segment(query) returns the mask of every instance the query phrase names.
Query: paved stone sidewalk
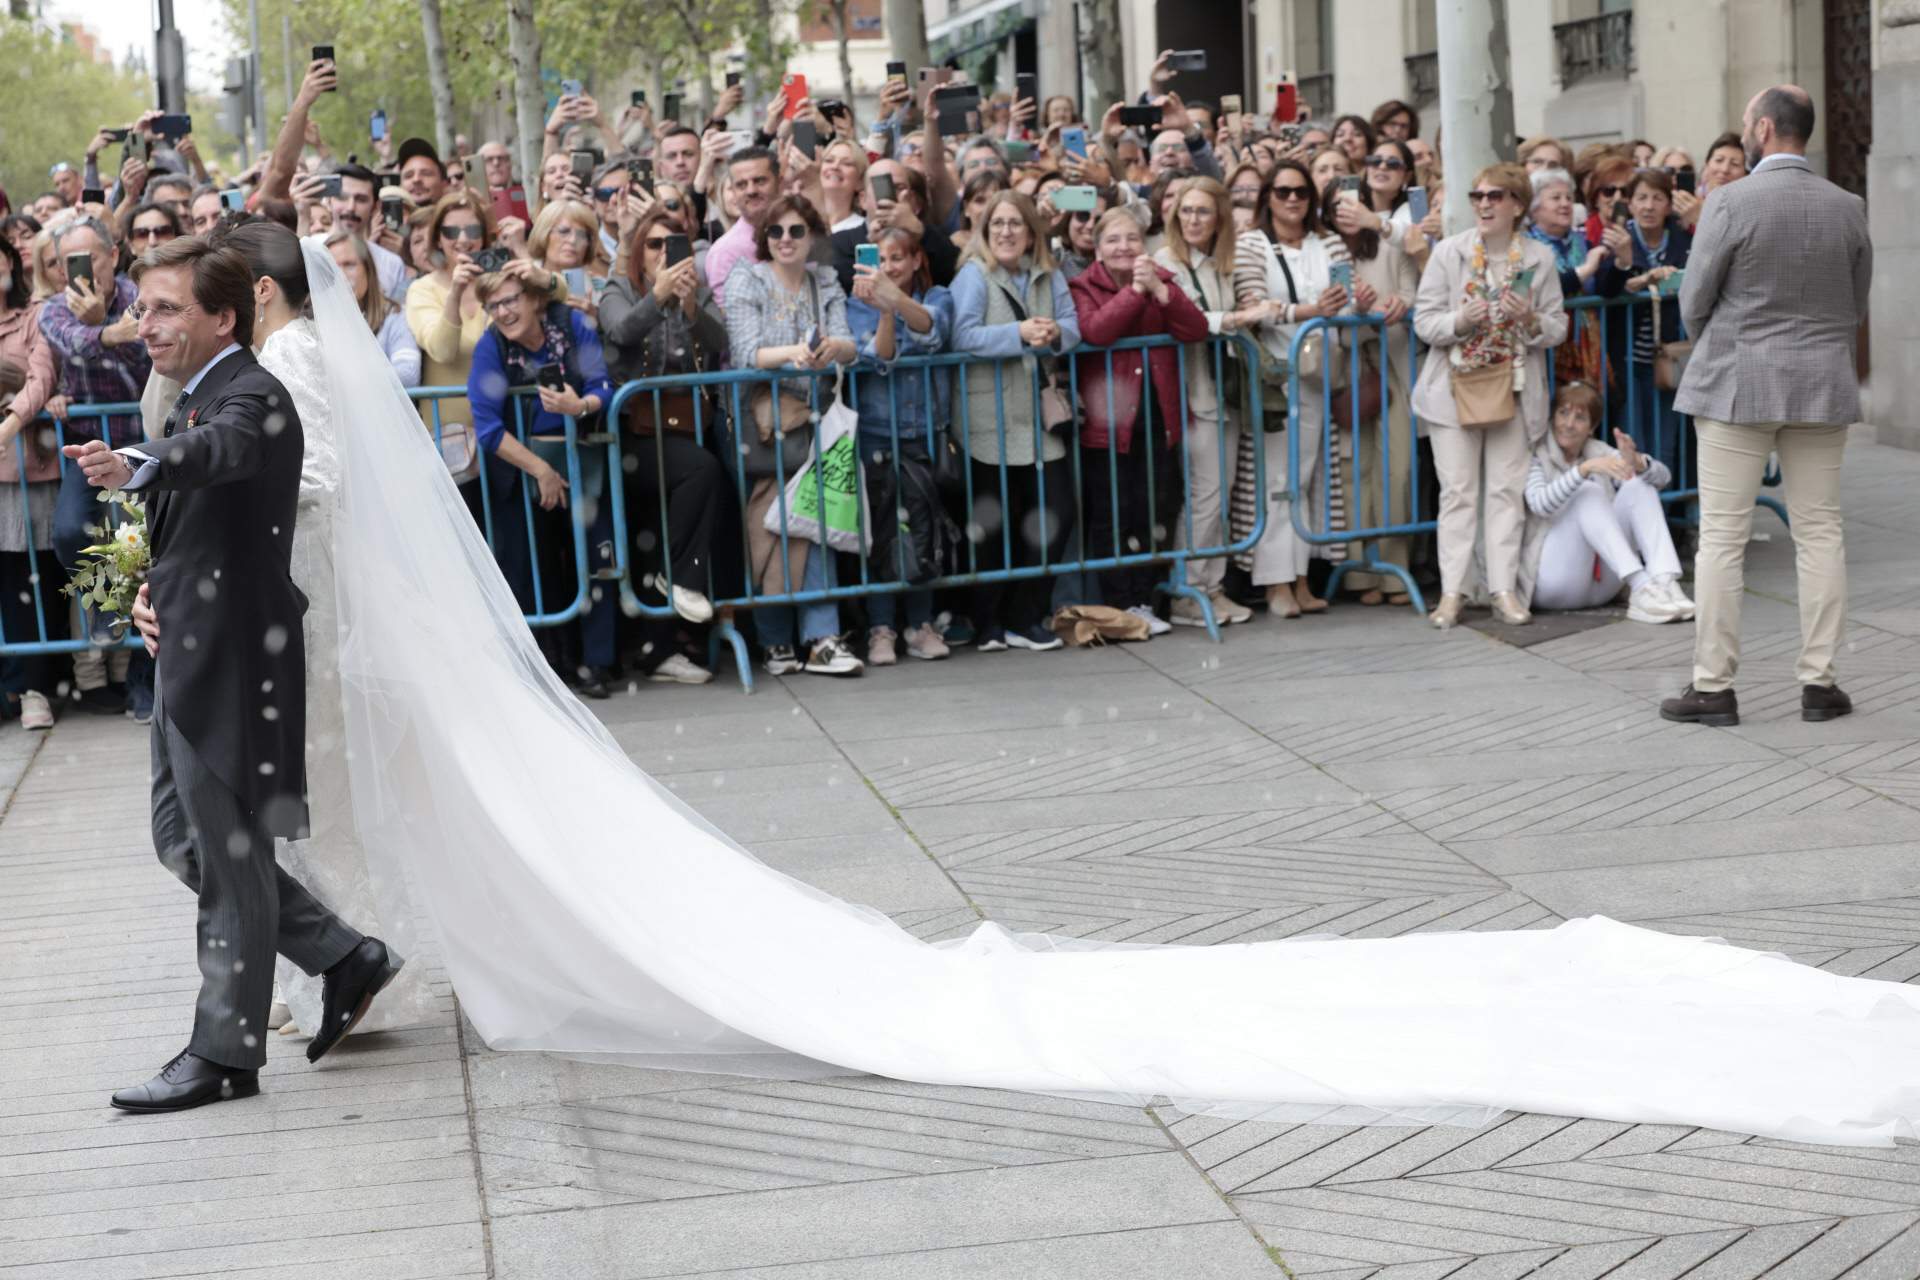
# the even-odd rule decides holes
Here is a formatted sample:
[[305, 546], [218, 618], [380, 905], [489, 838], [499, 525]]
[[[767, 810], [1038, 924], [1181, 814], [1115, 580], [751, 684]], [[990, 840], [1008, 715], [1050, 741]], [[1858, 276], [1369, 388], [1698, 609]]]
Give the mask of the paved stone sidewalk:
[[[191, 900], [154, 862], [145, 829], [145, 736], [130, 725], [71, 717], [43, 739], [0, 732], [0, 1271], [3, 1280], [129, 1280], [134, 1277], [757, 1277], [765, 1280], [984, 1277], [1396, 1280], [1920, 1278], [1920, 1148], [1826, 1149], [1685, 1128], [1507, 1114], [1483, 1130], [1286, 1127], [856, 1077], [804, 1083], [743, 1081], [488, 1052], [459, 1017], [450, 989], [434, 1026], [353, 1040], [318, 1069], [276, 1037], [262, 1098], [173, 1117], [120, 1116], [103, 1105], [111, 1088], [142, 1078], [184, 1042], [195, 984]], [[956, 936], [981, 919], [1118, 940], [1213, 942], [1323, 932], [1376, 937], [1421, 930], [1531, 928], [1590, 913], [1772, 949], [1842, 972], [1920, 981], [1920, 455], [1864, 446], [1847, 461], [1852, 617], [1842, 676], [1862, 712], [1827, 726], [1797, 719], [1791, 542], [1768, 515], [1751, 559], [1739, 730], [1663, 725], [1652, 704], [1686, 679], [1691, 629], [1615, 623], [1520, 648], [1471, 630], [1438, 637], [1406, 614], [1344, 606], [1326, 618], [1236, 627], [1219, 647], [1184, 631], [1143, 646], [1056, 655], [975, 655], [836, 680], [765, 680], [759, 693], [649, 686], [607, 705], [606, 719], [634, 757], [775, 867], [882, 909], [925, 938]]]

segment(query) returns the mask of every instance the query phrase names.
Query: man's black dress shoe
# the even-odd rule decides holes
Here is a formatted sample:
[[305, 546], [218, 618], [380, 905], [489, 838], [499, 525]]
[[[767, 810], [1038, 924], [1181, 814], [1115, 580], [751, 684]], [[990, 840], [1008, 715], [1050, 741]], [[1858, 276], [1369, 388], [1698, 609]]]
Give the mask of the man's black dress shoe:
[[402, 963], [394, 961], [384, 944], [376, 938], [366, 937], [344, 958], [324, 973], [322, 1023], [306, 1050], [308, 1062], [316, 1062], [353, 1028], [364, 1015], [376, 994], [399, 972]]
[[230, 1068], [183, 1051], [148, 1082], [115, 1092], [110, 1101], [115, 1108], [134, 1112], [162, 1112], [181, 1111], [220, 1101], [258, 1095], [258, 1070]]
[[1850, 697], [1837, 686], [1803, 685], [1802, 690], [1802, 721], [1816, 722], [1829, 721], [1852, 713], [1853, 705]]
[[1736, 695], [1731, 688], [1716, 692], [1700, 692], [1689, 684], [1679, 696], [1664, 700], [1660, 706], [1660, 715], [1666, 720], [1723, 727], [1738, 725], [1739, 719]]

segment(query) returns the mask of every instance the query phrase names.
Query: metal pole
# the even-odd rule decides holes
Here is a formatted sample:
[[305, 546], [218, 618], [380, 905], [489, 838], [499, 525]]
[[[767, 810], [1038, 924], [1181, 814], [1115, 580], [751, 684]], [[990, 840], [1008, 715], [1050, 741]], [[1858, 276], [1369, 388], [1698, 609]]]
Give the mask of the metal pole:
[[259, 10], [259, 0], [248, 0], [250, 32], [251, 106], [257, 150], [264, 155], [272, 148], [267, 132], [264, 87], [262, 82], [263, 58]]
[[184, 44], [174, 21], [172, 0], [158, 0], [155, 35], [155, 78], [158, 107], [169, 113], [184, 113], [187, 109]]
[[1436, 6], [1442, 165], [1446, 176], [1445, 226], [1449, 232], [1468, 227], [1473, 219], [1465, 197], [1476, 174], [1487, 166], [1509, 159], [1513, 142], [1513, 112], [1503, 0], [1439, 0]]

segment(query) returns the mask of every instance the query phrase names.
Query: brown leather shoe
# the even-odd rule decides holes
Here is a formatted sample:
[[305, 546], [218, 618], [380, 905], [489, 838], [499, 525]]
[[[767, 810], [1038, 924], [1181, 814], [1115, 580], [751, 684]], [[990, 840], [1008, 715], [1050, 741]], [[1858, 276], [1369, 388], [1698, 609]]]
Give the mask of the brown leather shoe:
[[1664, 700], [1660, 706], [1660, 714], [1665, 720], [1721, 727], [1739, 725], [1739, 718], [1736, 694], [1731, 688], [1716, 692], [1699, 692], [1690, 683], [1679, 696]]
[[1851, 698], [1836, 685], [1828, 686], [1804, 685], [1802, 689], [1802, 720], [1812, 722], [1829, 721], [1851, 713], [1853, 709]]

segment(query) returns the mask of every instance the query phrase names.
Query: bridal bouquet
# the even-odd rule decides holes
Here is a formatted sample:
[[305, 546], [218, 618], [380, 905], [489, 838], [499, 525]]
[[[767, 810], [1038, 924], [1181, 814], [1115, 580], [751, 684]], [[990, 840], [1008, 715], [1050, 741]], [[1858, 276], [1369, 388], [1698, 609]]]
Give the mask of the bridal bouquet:
[[123, 638], [131, 624], [131, 611], [141, 585], [145, 582], [151, 563], [144, 507], [116, 490], [103, 490], [96, 498], [101, 503], [117, 503], [125, 517], [116, 526], [105, 521], [88, 529], [103, 541], [81, 550], [80, 565], [64, 590], [95, 611], [113, 615], [109, 630], [114, 640]]

